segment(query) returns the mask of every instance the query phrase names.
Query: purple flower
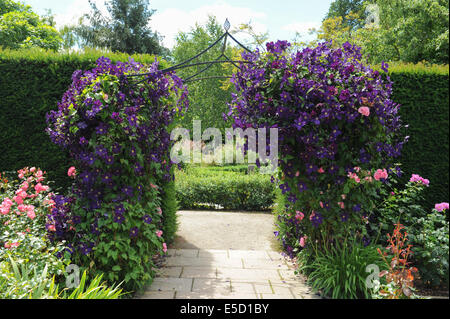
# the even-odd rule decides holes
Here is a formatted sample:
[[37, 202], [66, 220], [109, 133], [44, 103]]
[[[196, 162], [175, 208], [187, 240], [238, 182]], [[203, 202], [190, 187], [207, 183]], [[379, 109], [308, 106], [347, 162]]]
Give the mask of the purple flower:
[[98, 145], [96, 148], [96, 154], [101, 158], [105, 159], [108, 155], [108, 153], [106, 149], [103, 145]]
[[287, 183], [283, 183], [285, 184], [281, 184], [279, 187], [282, 192], [282, 194], [286, 194], [285, 193], [290, 191], [291, 189]]
[[143, 219], [144, 223], [149, 224], [153, 223], [152, 222], [152, 219], [148, 214], [144, 216]]
[[133, 227], [130, 231], [130, 237], [132, 238], [136, 238], [138, 236], [139, 232], [139, 231], [138, 227]]
[[108, 125], [104, 123], [99, 124], [96, 128], [96, 133], [99, 135], [104, 135], [108, 133]]
[[299, 192], [303, 192], [307, 190], [308, 189], [307, 185], [303, 182], [300, 181], [298, 184], [298, 188]]
[[129, 186], [127, 186], [122, 189], [122, 193], [129, 197], [132, 197], [133, 195], [133, 188]]

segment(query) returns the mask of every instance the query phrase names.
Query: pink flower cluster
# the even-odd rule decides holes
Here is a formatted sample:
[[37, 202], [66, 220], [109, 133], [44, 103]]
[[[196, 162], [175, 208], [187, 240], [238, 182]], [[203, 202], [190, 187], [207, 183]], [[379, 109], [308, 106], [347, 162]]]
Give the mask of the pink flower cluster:
[[70, 167], [68, 171], [68, 176], [72, 178], [75, 178], [77, 173], [76, 168], [74, 167]]
[[429, 180], [424, 178], [417, 174], [412, 174], [412, 175], [409, 181], [415, 183], [421, 183], [426, 186], [429, 186], [430, 181]]
[[[36, 218], [35, 206], [31, 204], [26, 205], [25, 202], [26, 198], [32, 199], [36, 198], [40, 193], [49, 191], [49, 186], [43, 185], [41, 183], [44, 179], [44, 172], [34, 167], [30, 168], [31, 169], [25, 168], [18, 171], [18, 177], [23, 180], [24, 180], [20, 186], [15, 192], [15, 196], [11, 199], [7, 197], [3, 200], [0, 206], [0, 215], [6, 215], [10, 213], [13, 206], [17, 205], [16, 209], [12, 210], [19, 216], [25, 213], [32, 220]], [[35, 192], [31, 194], [27, 193], [30, 189], [34, 189]], [[31, 184], [36, 183], [34, 187]]]
[[383, 179], [387, 179], [388, 178], [388, 174], [386, 169], [379, 169], [375, 172], [374, 176], [375, 180], [379, 181], [379, 180]]
[[[362, 178], [367, 182], [372, 183], [374, 179], [378, 181], [389, 178], [388, 177], [388, 173], [386, 169], [380, 169], [376, 170], [373, 177], [372, 177], [370, 172], [368, 171], [361, 171], [361, 167], [355, 167], [354, 169], [356, 173], [353, 172], [349, 172], [348, 175], [349, 178], [354, 180], [358, 183], [360, 183]], [[360, 177], [357, 173], [359, 173], [362, 172], [362, 177]]]
[[439, 212], [441, 212], [445, 210], [448, 210], [449, 208], [449, 204], [448, 202], [445, 202], [441, 203], [435, 204], [435, 210]]

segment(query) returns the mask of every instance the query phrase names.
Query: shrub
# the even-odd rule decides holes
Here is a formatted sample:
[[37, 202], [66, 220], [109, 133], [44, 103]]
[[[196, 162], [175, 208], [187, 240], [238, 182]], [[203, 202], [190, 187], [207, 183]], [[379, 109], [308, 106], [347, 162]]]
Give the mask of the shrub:
[[413, 260], [417, 261], [416, 265], [421, 275], [421, 280], [425, 285], [436, 286], [444, 286], [448, 287], [449, 283], [449, 223], [443, 214], [433, 209], [432, 213], [417, 220], [417, 224], [418, 231], [410, 234], [411, 242], [415, 244], [412, 248], [413, 253]]
[[434, 209], [430, 215], [429, 210], [423, 208], [422, 194], [427, 187], [433, 183], [417, 174], [413, 174], [403, 190], [395, 188], [377, 208], [377, 218], [379, 227], [383, 236], [381, 238], [383, 245], [389, 245], [388, 241], [383, 240], [384, 236], [393, 233], [397, 224], [401, 224], [404, 229], [408, 234], [412, 252], [411, 261], [418, 269], [420, 273], [422, 283], [427, 286], [439, 286], [443, 284], [448, 285], [448, 262], [449, 258], [448, 243], [449, 223], [438, 203], [437, 207], [441, 212]]
[[175, 181], [169, 181], [162, 186], [162, 195], [161, 200], [162, 204], [161, 206], [163, 213], [163, 227], [164, 237], [167, 243], [168, 244], [172, 243], [175, 237], [178, 228], [177, 215], [178, 207], [179, 207], [176, 195]]
[[[65, 177], [68, 167], [72, 166], [73, 162], [68, 153], [51, 143], [45, 131], [46, 126], [45, 117], [46, 113], [55, 108], [58, 102], [71, 83], [73, 72], [80, 69], [85, 70], [95, 68], [97, 59], [104, 55], [108, 57], [113, 61], [128, 61], [129, 55], [121, 53], [107, 53], [94, 50], [87, 50], [82, 53], [58, 53], [36, 49], [14, 51], [0, 49], [0, 112], [0, 123], [2, 152], [0, 152], [0, 171], [16, 171], [32, 163], [48, 172], [48, 180], [56, 182], [51, 187], [56, 191], [64, 191], [70, 184]], [[149, 64], [155, 62], [155, 57], [148, 55], [133, 55], [132, 58], [139, 62]], [[160, 61], [162, 69], [169, 65], [164, 61]]]
[[[78, 264], [87, 267], [95, 274], [104, 274], [109, 283], [123, 281], [124, 290], [136, 291], [142, 288], [151, 280], [154, 273], [152, 257], [168, 250], [163, 235], [162, 185], [172, 179], [172, 166], [169, 158], [170, 140], [170, 130], [173, 118], [183, 113], [187, 107], [187, 92], [176, 75], [159, 73], [157, 61], [149, 69], [131, 60], [127, 63], [114, 63], [104, 57], [99, 59], [97, 67], [90, 71], [73, 73], [73, 82], [59, 104], [58, 111], [52, 111], [47, 115], [48, 127], [47, 131], [54, 143], [69, 151], [76, 165], [68, 173], [75, 178], [71, 193], [64, 197], [55, 198], [56, 206], [52, 213], [48, 226], [56, 229], [54, 240], [67, 239], [73, 247], [72, 259]], [[148, 72], [143, 80], [138, 83], [126, 75]]]
[[53, 205], [51, 198], [53, 194], [45, 183], [43, 171], [34, 167], [19, 170], [19, 180], [9, 179], [0, 175], [0, 262], [4, 262], [12, 258], [20, 264], [29, 264], [30, 271], [41, 273], [46, 268], [50, 276], [62, 276], [67, 260], [57, 257], [62, 257], [65, 248], [62, 243], [51, 243], [47, 237], [46, 223], [47, 217]]
[[274, 199], [274, 190], [273, 186], [270, 182], [270, 176], [257, 173], [249, 175], [227, 171], [222, 171], [215, 168], [188, 168], [186, 172], [180, 171], [176, 173], [176, 188], [177, 196], [181, 209], [216, 208], [219, 206], [226, 210], [239, 210], [256, 211], [267, 210], [272, 206]]

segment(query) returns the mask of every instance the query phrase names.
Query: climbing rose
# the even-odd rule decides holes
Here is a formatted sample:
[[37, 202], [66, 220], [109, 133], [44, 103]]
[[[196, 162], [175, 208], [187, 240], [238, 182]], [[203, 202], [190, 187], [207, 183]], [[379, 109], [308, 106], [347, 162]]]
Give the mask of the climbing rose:
[[301, 247], [305, 247], [306, 243], [307, 236], [303, 236], [305, 237], [301, 237], [300, 240], [300, 245]]
[[367, 107], [360, 107], [358, 110], [359, 113], [367, 117], [370, 115], [370, 109]]
[[71, 177], [75, 177], [76, 175], [76, 168], [74, 167], [70, 167], [68, 171], [68, 176]]

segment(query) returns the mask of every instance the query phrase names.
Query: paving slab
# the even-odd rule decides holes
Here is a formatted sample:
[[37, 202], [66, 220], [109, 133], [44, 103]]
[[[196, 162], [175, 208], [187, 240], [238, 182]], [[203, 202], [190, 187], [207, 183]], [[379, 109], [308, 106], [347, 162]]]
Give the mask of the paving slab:
[[273, 227], [274, 217], [269, 214], [225, 212], [196, 212], [184, 211], [178, 213], [180, 225], [178, 236], [162, 262], [163, 267], [157, 271], [157, 276], [151, 286], [141, 295], [136, 298], [147, 299], [304, 299], [313, 299], [318, 298], [305, 283], [304, 278], [294, 274], [296, 265], [287, 259], [278, 251], [274, 242]]

